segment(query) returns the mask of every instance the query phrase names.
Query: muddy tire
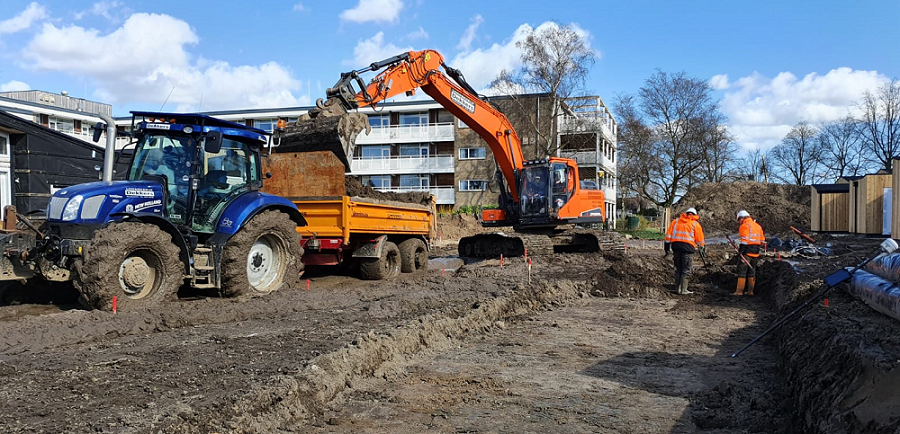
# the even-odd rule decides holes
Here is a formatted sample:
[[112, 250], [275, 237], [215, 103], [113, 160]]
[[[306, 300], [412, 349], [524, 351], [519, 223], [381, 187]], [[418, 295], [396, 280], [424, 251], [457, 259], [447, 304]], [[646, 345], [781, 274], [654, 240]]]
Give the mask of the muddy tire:
[[303, 267], [301, 260], [304, 251], [301, 245], [302, 238], [296, 230], [297, 226], [287, 214], [277, 211], [266, 211], [254, 217], [237, 232], [227, 243], [223, 252], [222, 271], [222, 294], [226, 296], [256, 296], [268, 294], [283, 287], [296, 287]]
[[179, 249], [172, 241], [171, 236], [159, 228], [151, 224], [131, 222], [122, 222], [111, 224], [95, 233], [90, 246], [85, 252], [83, 262], [74, 281], [75, 288], [81, 293], [80, 302], [91, 308], [111, 311], [113, 295], [117, 297], [117, 310], [124, 311], [154, 306], [166, 300], [174, 300], [183, 281], [183, 265], [179, 259]]
[[391, 278], [400, 274], [401, 261], [399, 248], [393, 242], [387, 241], [383, 247], [381, 256], [378, 258], [364, 258], [360, 260], [360, 275], [362, 279], [369, 280], [381, 280]]
[[411, 238], [400, 243], [398, 247], [400, 252], [401, 262], [401, 271], [405, 273], [410, 273], [425, 270], [428, 266], [428, 252], [425, 244], [421, 239]]

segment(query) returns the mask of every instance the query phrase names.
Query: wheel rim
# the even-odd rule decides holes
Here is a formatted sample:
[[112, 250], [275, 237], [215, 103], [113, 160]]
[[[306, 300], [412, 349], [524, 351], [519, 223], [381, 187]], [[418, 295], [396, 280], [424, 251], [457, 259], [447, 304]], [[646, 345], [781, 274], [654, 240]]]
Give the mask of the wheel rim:
[[118, 272], [118, 280], [121, 288], [127, 297], [134, 299], [139, 299], [145, 297], [153, 292], [158, 286], [160, 279], [160, 262], [156, 255], [149, 251], [141, 250], [132, 253], [125, 258], [120, 265]]
[[281, 274], [282, 256], [281, 252], [282, 248], [279, 238], [271, 236], [262, 236], [253, 245], [248, 252], [246, 269], [250, 285], [258, 290], [264, 290], [277, 281]]

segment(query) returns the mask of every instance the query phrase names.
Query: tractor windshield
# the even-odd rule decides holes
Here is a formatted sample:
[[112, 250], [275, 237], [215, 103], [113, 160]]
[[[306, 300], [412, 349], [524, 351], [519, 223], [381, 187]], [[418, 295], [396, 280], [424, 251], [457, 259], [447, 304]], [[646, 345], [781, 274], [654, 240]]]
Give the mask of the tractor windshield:
[[155, 180], [161, 182], [168, 194], [166, 208], [169, 219], [176, 223], [184, 223], [188, 202], [191, 162], [195, 147], [195, 140], [189, 136], [176, 136], [148, 134], [143, 137], [137, 146], [133, 162], [128, 175], [128, 180]]

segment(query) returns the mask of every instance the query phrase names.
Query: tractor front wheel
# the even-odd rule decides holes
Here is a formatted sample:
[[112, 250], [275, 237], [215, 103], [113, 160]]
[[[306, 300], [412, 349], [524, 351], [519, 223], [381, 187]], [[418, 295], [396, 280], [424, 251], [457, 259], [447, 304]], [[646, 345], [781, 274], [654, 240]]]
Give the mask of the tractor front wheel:
[[81, 299], [89, 308], [111, 310], [114, 296], [117, 300], [117, 310], [124, 311], [156, 305], [165, 300], [175, 299], [179, 288], [183, 282], [183, 265], [179, 259], [179, 249], [174, 244], [170, 235], [154, 225], [134, 222], [115, 222], [95, 233], [90, 246], [84, 253], [83, 263], [79, 269], [74, 283], [81, 295]]

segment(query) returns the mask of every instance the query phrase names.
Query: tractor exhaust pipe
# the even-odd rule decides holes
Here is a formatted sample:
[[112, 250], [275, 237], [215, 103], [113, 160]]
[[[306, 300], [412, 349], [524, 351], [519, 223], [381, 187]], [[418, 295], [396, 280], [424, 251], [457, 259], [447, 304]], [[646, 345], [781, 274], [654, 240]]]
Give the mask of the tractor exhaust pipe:
[[[106, 123], [107, 141], [104, 157], [104, 162], [102, 180], [110, 183], [113, 179], [115, 155], [116, 126], [112, 117], [104, 113], [98, 113], [98, 116]], [[97, 123], [94, 128], [93, 141], [98, 143], [103, 127], [103, 123]]]

